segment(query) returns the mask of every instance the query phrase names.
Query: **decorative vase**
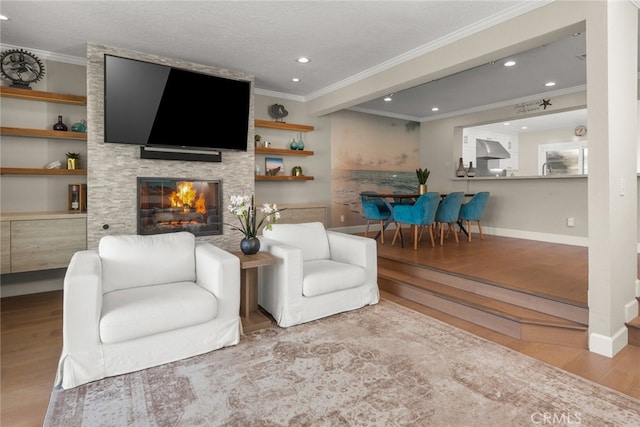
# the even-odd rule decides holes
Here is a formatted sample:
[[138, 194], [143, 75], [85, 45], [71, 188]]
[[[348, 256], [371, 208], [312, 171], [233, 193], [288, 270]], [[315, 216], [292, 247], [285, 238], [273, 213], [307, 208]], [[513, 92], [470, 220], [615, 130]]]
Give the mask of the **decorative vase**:
[[73, 158], [67, 158], [67, 169], [72, 170], [77, 169], [79, 165], [79, 159]]
[[53, 125], [53, 130], [60, 131], [66, 131], [68, 130], [67, 126], [63, 123], [62, 119], [62, 115], [59, 115], [58, 117], [58, 121], [57, 123]]
[[465, 169], [463, 163], [463, 158], [459, 158], [459, 165], [456, 171], [456, 176], [459, 177], [465, 177], [466, 174]]
[[427, 191], [427, 185], [425, 184], [419, 184], [419, 194], [421, 195], [426, 193]]
[[469, 163], [469, 167], [467, 171], [467, 176], [470, 177], [475, 177], [476, 173], [476, 169], [473, 167], [473, 163], [471, 160]]
[[79, 121], [81, 122], [75, 123], [71, 126], [71, 131], [74, 132], [86, 132], [86, 121], [84, 120]]
[[299, 149], [298, 148], [298, 144], [295, 139], [296, 138], [293, 138], [290, 144], [290, 149], [295, 150]]
[[300, 150], [304, 150], [304, 144], [302, 136], [302, 133], [300, 133], [298, 138], [297, 149]]
[[242, 253], [246, 255], [251, 255], [255, 254], [259, 251], [260, 247], [260, 240], [257, 238], [243, 238], [240, 243], [240, 248]]

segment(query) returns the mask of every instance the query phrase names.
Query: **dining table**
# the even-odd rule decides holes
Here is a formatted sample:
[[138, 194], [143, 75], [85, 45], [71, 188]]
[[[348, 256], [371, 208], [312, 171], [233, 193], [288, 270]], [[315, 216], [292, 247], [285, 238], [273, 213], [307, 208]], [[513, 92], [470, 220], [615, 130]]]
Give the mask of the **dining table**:
[[[382, 228], [376, 235], [374, 239], [378, 240], [382, 233], [387, 228], [390, 223], [394, 221], [393, 214], [393, 206], [408, 201], [412, 204], [422, 195], [418, 193], [376, 193], [362, 192], [359, 196], [382, 199], [391, 213], [389, 217], [384, 223]], [[468, 232], [461, 221], [459, 219], [457, 222], [461, 230], [468, 236]], [[473, 197], [476, 193], [465, 193], [464, 197]], [[440, 193], [441, 199], [444, 199], [448, 193]], [[402, 233], [400, 233], [401, 242], [401, 246], [404, 247]]]

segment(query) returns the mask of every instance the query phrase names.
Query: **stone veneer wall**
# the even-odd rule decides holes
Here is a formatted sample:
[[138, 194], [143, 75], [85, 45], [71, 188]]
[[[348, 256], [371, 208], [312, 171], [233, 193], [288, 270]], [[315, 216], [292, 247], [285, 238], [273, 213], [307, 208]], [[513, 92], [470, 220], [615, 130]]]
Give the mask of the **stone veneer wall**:
[[[191, 178], [201, 180], [221, 180], [224, 206], [223, 222], [235, 224], [237, 219], [229, 216], [227, 209], [230, 194], [254, 194], [254, 102], [252, 94], [250, 106], [248, 152], [222, 152], [222, 163], [140, 159], [140, 146], [123, 144], [104, 143], [104, 87], [104, 53], [172, 66], [239, 80], [251, 81], [253, 94], [254, 78], [243, 74], [158, 56], [93, 44], [87, 44], [87, 116], [88, 120], [87, 181], [87, 248], [96, 248], [102, 236], [114, 234], [137, 234], [137, 177]], [[242, 234], [224, 225], [223, 235], [198, 237], [198, 240], [208, 241], [219, 247], [231, 251], [238, 250]], [[226, 131], [223, 124], [215, 124], [213, 116], [211, 123], [182, 123], [177, 125], [202, 127], [203, 132], [214, 138], [225, 138]], [[205, 105], [209, 102], [221, 102], [225, 100], [203, 99]], [[186, 108], [199, 108], [194, 105]], [[194, 87], [196, 97], [198, 89]]]

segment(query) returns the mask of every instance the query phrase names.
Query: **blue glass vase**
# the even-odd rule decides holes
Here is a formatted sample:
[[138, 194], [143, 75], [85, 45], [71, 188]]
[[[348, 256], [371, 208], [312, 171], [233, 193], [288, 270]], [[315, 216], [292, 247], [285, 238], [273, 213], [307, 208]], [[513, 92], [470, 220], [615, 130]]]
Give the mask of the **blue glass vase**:
[[302, 134], [300, 133], [298, 137], [297, 149], [300, 150], [304, 150], [304, 143], [302, 138]]
[[298, 144], [295, 139], [296, 138], [293, 138], [290, 144], [290, 149], [295, 150], [299, 149], [298, 148]]

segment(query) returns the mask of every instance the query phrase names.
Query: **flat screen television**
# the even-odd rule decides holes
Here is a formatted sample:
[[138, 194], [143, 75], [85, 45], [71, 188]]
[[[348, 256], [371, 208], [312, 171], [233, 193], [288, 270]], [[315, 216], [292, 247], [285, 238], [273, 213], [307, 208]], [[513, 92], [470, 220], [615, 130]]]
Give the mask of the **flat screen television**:
[[210, 151], [226, 150], [247, 151], [251, 90], [251, 82], [220, 77], [173, 67], [105, 54], [104, 85], [104, 126], [105, 142], [143, 145], [149, 147], [164, 147], [178, 149]]

